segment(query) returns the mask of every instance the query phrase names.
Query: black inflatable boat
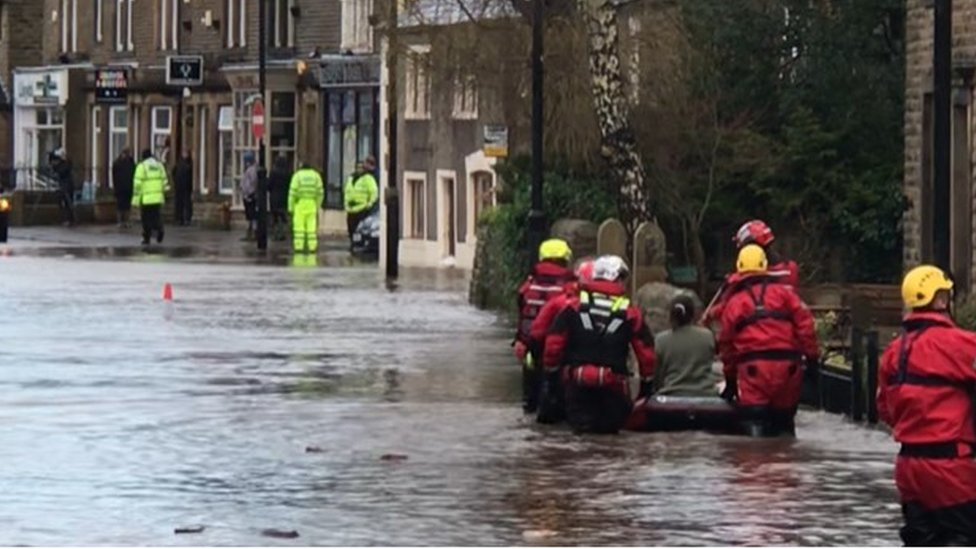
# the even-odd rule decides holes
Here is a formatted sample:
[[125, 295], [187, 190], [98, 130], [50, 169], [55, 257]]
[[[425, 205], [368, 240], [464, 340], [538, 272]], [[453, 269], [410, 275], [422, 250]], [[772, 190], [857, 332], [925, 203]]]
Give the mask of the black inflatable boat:
[[625, 429], [635, 431], [649, 432], [698, 430], [728, 434], [746, 434], [736, 409], [721, 397], [653, 396], [637, 400]]

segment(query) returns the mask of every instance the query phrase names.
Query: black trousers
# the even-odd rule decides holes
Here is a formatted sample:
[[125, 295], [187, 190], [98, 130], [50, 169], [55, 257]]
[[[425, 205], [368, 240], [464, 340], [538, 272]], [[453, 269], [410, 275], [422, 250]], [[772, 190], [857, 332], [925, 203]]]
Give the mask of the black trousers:
[[145, 205], [141, 207], [141, 217], [143, 232], [143, 243], [148, 244], [150, 240], [152, 233], [156, 233], [157, 242], [161, 243], [163, 239], [164, 233], [162, 222], [161, 209], [162, 205]]
[[968, 503], [932, 510], [927, 510], [914, 503], [906, 503], [902, 505], [903, 514], [905, 525], [900, 531], [901, 537], [906, 546], [976, 546], [976, 500]]
[[175, 218], [177, 223], [181, 225], [187, 225], [191, 223], [193, 211], [192, 200], [192, 188], [189, 187], [177, 186], [175, 196]]
[[61, 189], [59, 195], [59, 204], [61, 211], [62, 222], [65, 223], [74, 224], [75, 219], [73, 210], [74, 196], [73, 190]]
[[369, 215], [369, 210], [365, 210], [357, 213], [347, 213], [347, 226], [348, 236], [351, 244], [353, 235], [361, 221]]

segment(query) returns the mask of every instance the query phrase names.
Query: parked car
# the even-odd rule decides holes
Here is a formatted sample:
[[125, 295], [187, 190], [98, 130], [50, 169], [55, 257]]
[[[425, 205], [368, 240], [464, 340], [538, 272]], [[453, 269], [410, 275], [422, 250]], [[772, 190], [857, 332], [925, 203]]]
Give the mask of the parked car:
[[358, 254], [369, 255], [378, 254], [379, 248], [380, 226], [381, 228], [379, 208], [374, 208], [367, 217], [360, 222], [352, 236], [353, 244], [353, 252]]

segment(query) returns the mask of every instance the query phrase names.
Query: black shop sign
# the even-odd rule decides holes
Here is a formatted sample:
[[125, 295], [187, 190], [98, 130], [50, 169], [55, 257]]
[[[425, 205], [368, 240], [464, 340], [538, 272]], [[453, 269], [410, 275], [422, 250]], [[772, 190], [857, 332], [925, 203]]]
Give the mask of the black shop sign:
[[103, 69], [95, 71], [95, 98], [97, 103], [124, 103], [127, 101], [128, 79], [128, 72], [124, 69]]
[[203, 83], [203, 56], [169, 56], [167, 59], [166, 83], [169, 85], [188, 86], [197, 86]]

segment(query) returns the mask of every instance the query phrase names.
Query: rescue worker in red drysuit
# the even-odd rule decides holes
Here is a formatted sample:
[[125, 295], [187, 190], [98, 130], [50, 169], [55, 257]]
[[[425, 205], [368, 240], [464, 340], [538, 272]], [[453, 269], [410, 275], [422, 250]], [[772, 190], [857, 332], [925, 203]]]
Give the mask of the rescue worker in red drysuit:
[[778, 283], [768, 273], [765, 252], [757, 245], [746, 245], [739, 253], [736, 276], [732, 278], [732, 288], [723, 307], [718, 345], [724, 368], [726, 387], [723, 396], [731, 401], [735, 399], [747, 432], [754, 436], [794, 435], [794, 418], [801, 392], [804, 359], [815, 362], [819, 355], [813, 316], [791, 286]]
[[[733, 238], [737, 250], [741, 250], [744, 246], [755, 244], [763, 248], [769, 261], [768, 274], [774, 277], [777, 282], [781, 282], [798, 288], [799, 280], [798, 267], [795, 261], [780, 258], [772, 247], [775, 237], [769, 226], [763, 220], [751, 220], [740, 226]], [[711, 303], [706, 308], [700, 321], [701, 325], [707, 326], [719, 320], [722, 314], [722, 308], [732, 288], [732, 279], [735, 273], [726, 276], [722, 286]]]
[[[545, 304], [533, 322], [530, 328], [530, 346], [539, 349], [544, 349], [545, 339], [557, 315], [574, 299], [578, 297], [580, 289], [580, 284], [592, 282], [593, 260], [588, 258], [580, 261], [574, 272], [576, 280], [566, 285], [566, 292], [553, 298]], [[544, 370], [537, 411], [537, 422], [548, 424], [557, 423], [565, 419], [565, 408], [563, 400], [563, 388], [560, 378], [560, 370]]]
[[513, 344], [515, 354], [522, 366], [523, 382], [523, 410], [527, 413], [535, 413], [538, 406], [538, 400], [542, 377], [541, 368], [542, 347], [533, 343], [530, 335], [531, 325], [547, 302], [564, 294], [568, 285], [576, 280], [570, 265], [573, 256], [569, 245], [562, 239], [548, 239], [541, 244], [539, 250], [539, 260], [518, 290], [518, 322], [516, 335]]
[[879, 417], [892, 428], [894, 439], [902, 445], [895, 468], [895, 480], [900, 494], [905, 525], [899, 533], [906, 546], [976, 546], [976, 433], [974, 429], [974, 391], [976, 387], [976, 334], [957, 327], [950, 316], [953, 283], [941, 269], [927, 265], [914, 268], [906, 274], [902, 284], [903, 301], [909, 312], [903, 320], [903, 333], [884, 350], [879, 368], [877, 402]]
[[579, 293], [558, 315], [545, 340], [544, 363], [547, 371], [561, 370], [568, 422], [575, 432], [616, 433], [624, 426], [632, 407], [629, 386], [628, 355], [631, 347], [636, 357], [642, 384], [642, 392], [650, 393], [655, 361], [652, 335], [643, 321], [641, 310], [626, 298], [624, 284], [629, 273], [626, 264], [618, 256], [603, 256], [594, 261], [592, 281], [581, 283]]

